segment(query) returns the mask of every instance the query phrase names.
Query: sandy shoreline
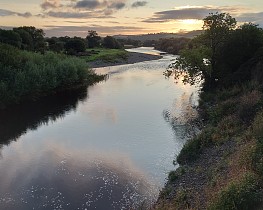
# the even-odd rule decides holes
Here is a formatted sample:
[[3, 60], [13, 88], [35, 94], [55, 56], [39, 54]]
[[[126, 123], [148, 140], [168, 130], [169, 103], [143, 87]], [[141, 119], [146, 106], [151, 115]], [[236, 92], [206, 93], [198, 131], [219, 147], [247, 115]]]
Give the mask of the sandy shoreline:
[[92, 68], [97, 68], [110, 66], [114, 66], [127, 64], [131, 64], [145, 61], [156, 60], [162, 58], [162, 56], [158, 55], [154, 55], [142, 53], [132, 52], [128, 52], [128, 59], [126, 60], [120, 60], [114, 63], [106, 62], [105, 62], [101, 60], [96, 61], [92, 62], [89, 62], [88, 65]]

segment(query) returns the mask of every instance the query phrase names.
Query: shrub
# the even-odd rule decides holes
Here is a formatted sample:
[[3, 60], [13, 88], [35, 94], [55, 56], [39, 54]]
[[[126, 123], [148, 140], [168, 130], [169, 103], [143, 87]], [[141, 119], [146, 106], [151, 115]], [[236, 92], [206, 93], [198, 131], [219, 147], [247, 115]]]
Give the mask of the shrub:
[[250, 122], [254, 117], [257, 111], [258, 106], [262, 97], [262, 93], [256, 90], [254, 90], [244, 95], [240, 98], [238, 109], [238, 114], [241, 119], [246, 122]]
[[210, 127], [204, 129], [199, 135], [192, 139], [187, 142], [183, 147], [181, 151], [177, 157], [177, 162], [180, 164], [184, 164], [193, 160], [197, 158], [201, 152], [201, 151], [203, 148], [211, 143], [212, 137], [211, 137], [214, 131], [214, 128]]
[[257, 178], [254, 174], [250, 173], [246, 173], [240, 178], [242, 179], [234, 181], [227, 185], [224, 189], [220, 191], [218, 196], [210, 205], [208, 209], [213, 210], [230, 210], [255, 209], [256, 205], [261, 201], [260, 187]]
[[0, 97], [1, 95], [0, 106], [2, 107], [8, 104], [21, 102], [20, 101], [25, 98], [35, 98], [54, 90], [61, 89], [70, 88], [75, 85], [79, 84], [83, 84], [87, 81], [93, 81], [96, 79], [96, 75], [92, 71], [88, 69], [85, 61], [74, 57], [69, 57], [49, 52], [43, 55], [37, 53], [22, 51], [7, 45], [0, 44]]

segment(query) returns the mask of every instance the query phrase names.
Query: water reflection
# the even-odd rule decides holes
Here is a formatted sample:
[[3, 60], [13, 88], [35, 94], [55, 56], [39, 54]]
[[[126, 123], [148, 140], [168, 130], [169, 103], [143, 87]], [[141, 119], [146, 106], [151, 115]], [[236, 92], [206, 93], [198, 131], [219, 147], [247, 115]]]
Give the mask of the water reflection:
[[87, 96], [87, 87], [82, 87], [84, 88], [68, 91], [62, 92], [52, 96], [44, 97], [34, 102], [27, 102], [13, 107], [9, 109], [0, 110], [0, 145], [4, 144], [8, 144], [9, 142], [18, 138], [29, 130], [35, 130], [40, 126], [44, 124], [48, 124], [49, 122], [53, 122], [64, 117], [68, 113], [75, 110], [79, 102], [86, 100]]
[[153, 202], [164, 184], [168, 172], [174, 169], [172, 162], [175, 156], [181, 149], [185, 142], [184, 138], [185, 118], [190, 118], [197, 97], [191, 94], [197, 89], [163, 78], [163, 72], [175, 56], [165, 55], [163, 59], [141, 63], [97, 69], [97, 72], [108, 73], [108, 80], [88, 88], [89, 97], [86, 89], [70, 93], [53, 96], [31, 104], [24, 104], [0, 113], [0, 138], [3, 145], [0, 163], [0, 209], [100, 209], [136, 209], [143, 201]]
[[[117, 151], [103, 154], [93, 148], [89, 150], [81, 151], [67, 151], [64, 147], [58, 150], [48, 150], [39, 157], [34, 159], [18, 150], [12, 158], [18, 160], [11, 165], [9, 159], [5, 159], [0, 166], [0, 209], [18, 209], [22, 210], [33, 209], [99, 209], [103, 210], [108, 209], [128, 209], [130, 208], [137, 209], [139, 205], [145, 201], [153, 201], [153, 195], [157, 195], [156, 189], [149, 183], [142, 171], [135, 167], [128, 156]], [[63, 154], [68, 154], [71, 153], [74, 158], [70, 157], [63, 157]], [[59, 148], [59, 145], [53, 145], [54, 148]], [[21, 164], [27, 162], [26, 166]], [[16, 173], [12, 173], [15, 169]]]

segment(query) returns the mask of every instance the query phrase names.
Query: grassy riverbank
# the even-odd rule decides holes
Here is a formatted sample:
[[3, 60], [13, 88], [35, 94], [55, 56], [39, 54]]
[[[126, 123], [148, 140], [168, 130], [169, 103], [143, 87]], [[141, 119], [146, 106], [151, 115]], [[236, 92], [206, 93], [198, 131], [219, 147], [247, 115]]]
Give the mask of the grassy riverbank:
[[86, 56], [84, 56], [81, 58], [88, 62], [90, 62], [100, 60], [106, 62], [113, 63], [119, 60], [126, 60], [128, 57], [128, 52], [123, 49], [118, 49], [100, 48], [94, 48], [90, 49], [85, 50], [91, 54], [92, 55]]
[[95, 74], [92, 70], [87, 68], [86, 62], [80, 59], [50, 52], [43, 54], [25, 51], [20, 50], [9, 45], [4, 44], [0, 44], [0, 107], [3, 108], [11, 104], [18, 103], [25, 99], [34, 99], [38, 97], [66, 89], [70, 89], [78, 86], [91, 84], [103, 78]]
[[263, 108], [262, 87], [251, 82], [249, 84], [211, 92], [202, 93], [200, 97], [200, 117], [204, 119], [205, 125], [201, 133], [188, 142], [183, 148], [177, 158], [180, 167], [175, 171], [170, 172], [168, 182], [162, 191], [155, 209], [216, 209], [220, 210], [241, 209], [260, 209], [259, 206], [262, 205], [263, 158]]

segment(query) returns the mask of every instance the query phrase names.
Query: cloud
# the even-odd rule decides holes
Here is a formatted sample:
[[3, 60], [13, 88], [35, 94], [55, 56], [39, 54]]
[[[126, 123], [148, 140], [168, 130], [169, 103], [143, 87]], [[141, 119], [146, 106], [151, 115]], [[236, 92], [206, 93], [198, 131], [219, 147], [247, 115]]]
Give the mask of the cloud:
[[60, 0], [44, 0], [44, 2], [40, 5], [42, 9], [46, 10], [50, 9], [57, 8], [60, 6]]
[[148, 2], [146, 1], [138, 1], [134, 2], [131, 6], [132, 8], [136, 8], [145, 6]]
[[119, 34], [121, 33], [123, 34], [127, 33], [131, 34], [135, 32], [133, 31], [140, 32], [145, 32], [145, 28], [133, 26], [106, 26], [96, 25], [93, 25], [89, 26], [45, 26], [45, 31], [48, 37], [57, 36], [65, 36], [65, 34], [69, 35], [70, 36], [77, 36], [86, 37], [89, 30], [93, 30], [97, 31], [100, 35]]
[[238, 21], [243, 22], [256, 22], [262, 20], [263, 20], [263, 12], [259, 12], [261, 13], [244, 13], [240, 15], [237, 17]]
[[163, 11], [154, 13], [153, 17], [152, 17], [142, 21], [145, 22], [151, 23], [160, 22], [165, 22], [173, 20], [193, 19], [197, 19], [200, 20], [202, 19], [210, 13], [221, 12], [223, 11], [219, 8], [203, 7], [191, 7], [189, 8], [180, 8], [172, 10]]
[[93, 0], [80, 0], [82, 1], [78, 1], [74, 7], [76, 8], [83, 9], [96, 9], [101, 8], [105, 10], [112, 9], [118, 10], [123, 9], [126, 5], [125, 1], [123, 0], [115, 1], [111, 1], [103, 0], [105, 1]]
[[45, 14], [51, 17], [62, 18], [87, 18], [92, 17], [93, 13], [89, 12], [62, 12], [61, 12], [50, 11]]
[[11, 16], [18, 16], [28, 18], [32, 16], [33, 15], [29, 12], [21, 13], [8, 10], [0, 9], [0, 17]]
[[41, 5], [42, 9], [45, 10], [43, 15], [46, 16], [54, 17], [59, 18], [104, 18], [106, 17], [111, 18], [111, 15], [115, 12], [122, 9], [126, 6], [126, 1], [128, 0], [62, 0], [64, 1], [56, 0], [45, 0]]
[[109, 15], [111, 14], [105, 14], [105, 11], [99, 11], [101, 12], [95, 11], [89, 11], [83, 12], [85, 11], [80, 12], [76, 11], [68, 12], [48, 11], [50, 12], [45, 13], [46, 16], [58, 18], [70, 18], [74, 19], [74, 18], [78, 19], [93, 18], [115, 18], [111, 16]]
[[118, 10], [122, 9], [127, 5], [123, 2], [114, 2], [108, 6], [108, 8], [113, 9], [117, 9]]
[[75, 8], [83, 8], [92, 9], [104, 6], [105, 4], [106, 6], [106, 2], [104, 1], [105, 2], [100, 2], [97, 0], [84, 0], [77, 2], [75, 6]]
[[245, 13], [241, 14], [238, 16], [236, 18], [238, 22], [251, 22], [255, 24], [257, 24], [261, 27], [263, 27], [263, 12], [258, 12], [260, 13]]

